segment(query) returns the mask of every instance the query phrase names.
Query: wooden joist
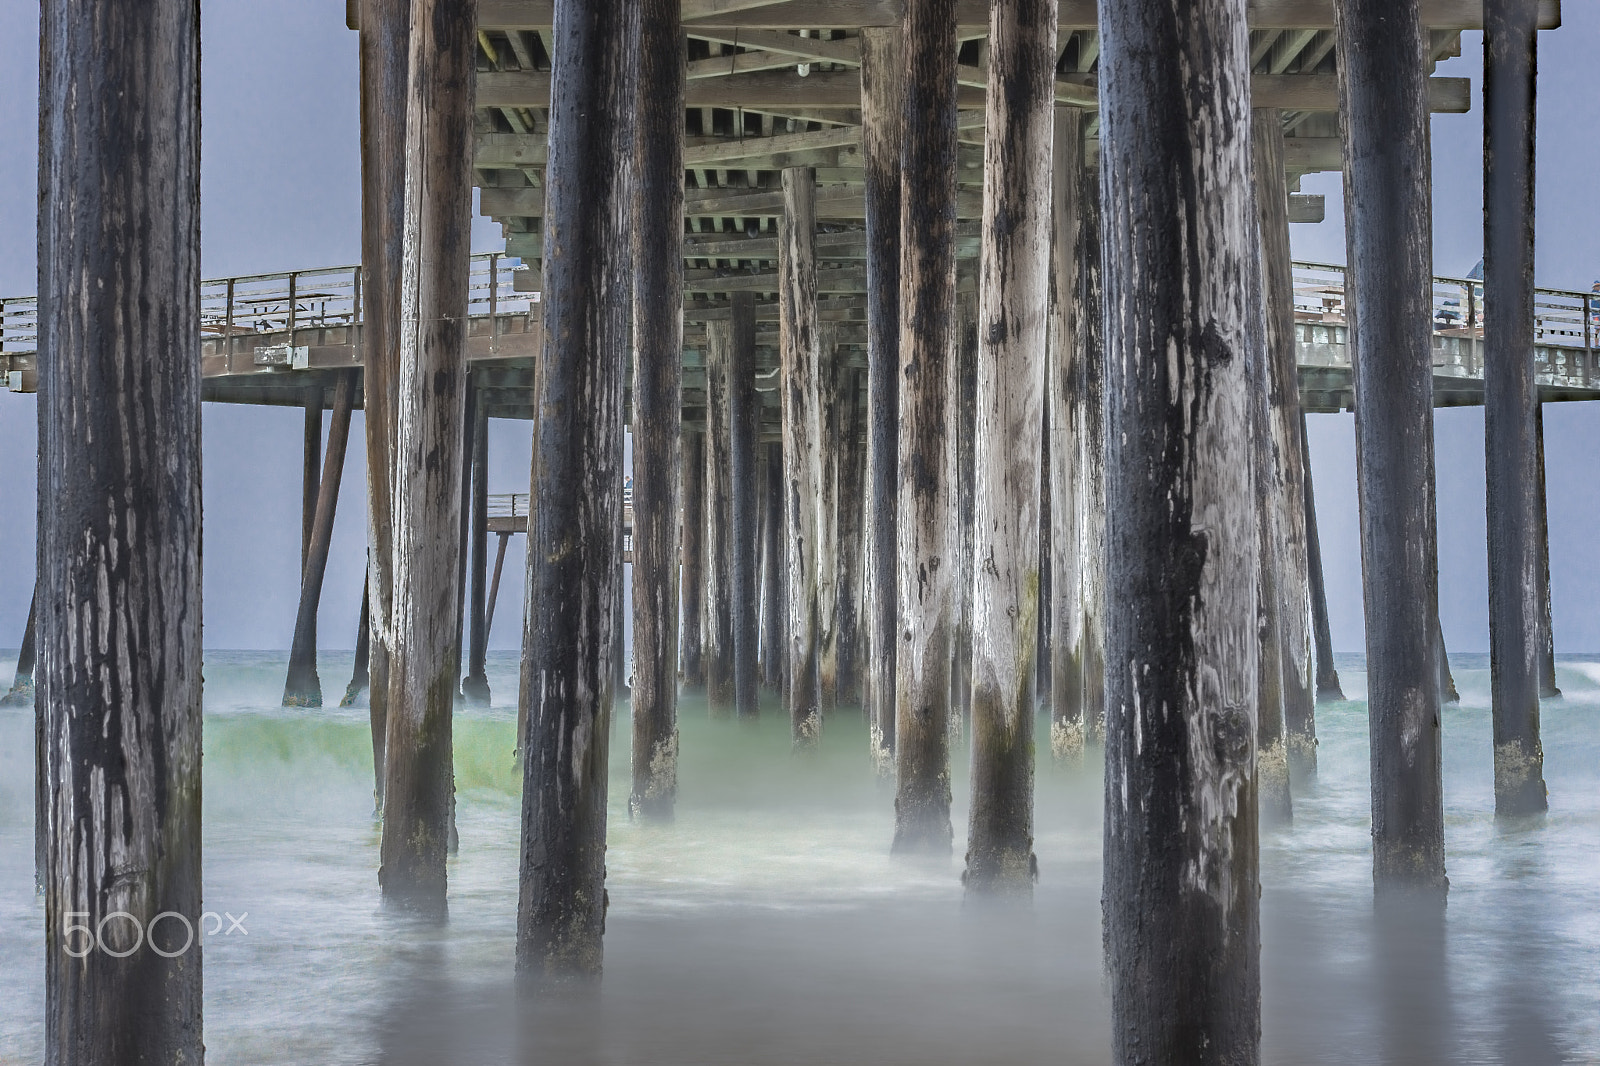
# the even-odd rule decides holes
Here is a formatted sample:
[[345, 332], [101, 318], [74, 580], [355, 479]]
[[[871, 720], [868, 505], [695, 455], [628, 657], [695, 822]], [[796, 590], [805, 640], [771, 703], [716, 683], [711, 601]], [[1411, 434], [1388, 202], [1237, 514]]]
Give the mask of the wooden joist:
[[[859, 75], [853, 70], [813, 71], [804, 76], [792, 69], [749, 72], [697, 79], [685, 87], [685, 106], [693, 108], [757, 108], [860, 109]], [[1300, 111], [1338, 111], [1339, 101], [1335, 74], [1256, 74], [1251, 81], [1253, 106]], [[546, 71], [492, 71], [477, 75], [477, 105], [481, 108], [537, 108], [549, 105], [551, 74]], [[1470, 110], [1470, 79], [1437, 77], [1429, 79], [1430, 109], [1436, 112], [1463, 113]], [[977, 68], [964, 66], [956, 102], [964, 109], [983, 107], [984, 92]], [[1099, 106], [1096, 90], [1092, 85], [1058, 81], [1056, 101], [1091, 108]]]
[[[748, 0], [693, 0], [684, 4], [685, 32], [696, 37], [709, 30], [738, 28], [746, 41], [750, 31], [827, 27], [846, 29], [899, 25], [903, 12], [902, 0], [789, 0], [756, 4]], [[1250, 0], [1248, 18], [1251, 29], [1333, 29], [1335, 0]], [[553, 0], [483, 0], [479, 5], [479, 28], [501, 30], [537, 30], [549, 28], [553, 20]], [[1451, 30], [1482, 29], [1482, 0], [1421, 0], [1422, 23], [1431, 28]], [[1058, 11], [1061, 32], [1097, 26], [1096, 0], [1063, 0]], [[960, 0], [957, 6], [958, 23], [964, 30], [988, 26], [988, 0]], [[1539, 0], [1539, 28], [1551, 30], [1560, 26], [1560, 0]], [[347, 24], [355, 28], [358, 16], [347, 7]]]

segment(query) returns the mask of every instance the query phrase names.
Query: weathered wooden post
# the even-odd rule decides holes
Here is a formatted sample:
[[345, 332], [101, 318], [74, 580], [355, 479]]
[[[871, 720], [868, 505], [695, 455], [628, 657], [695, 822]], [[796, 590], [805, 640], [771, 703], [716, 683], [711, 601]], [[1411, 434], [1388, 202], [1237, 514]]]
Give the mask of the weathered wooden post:
[[762, 684], [771, 691], [783, 692], [783, 649], [787, 642], [785, 623], [787, 616], [782, 593], [782, 574], [785, 567], [784, 542], [782, 443], [778, 441], [764, 444], [765, 505], [763, 515], [762, 644]]
[[1562, 694], [1556, 683], [1549, 554], [1549, 543], [1545, 478], [1544, 441], [1542, 406], [1541, 401], [1534, 405], [1535, 433], [1537, 448], [1537, 485], [1538, 527], [1540, 562], [1539, 568], [1540, 580], [1539, 588], [1541, 624], [1539, 639], [1540, 669], [1540, 699], [1559, 698]]
[[958, 302], [953, 358], [950, 362], [950, 384], [955, 406], [952, 530], [953, 567], [955, 571], [951, 671], [951, 735], [958, 738], [970, 718], [972, 706], [973, 643], [976, 607], [973, 585], [975, 577], [976, 451], [979, 346], [978, 331], [978, 309], [975, 301], [962, 295]]
[[727, 380], [733, 342], [732, 323], [728, 319], [706, 322], [706, 375], [705, 492], [706, 536], [704, 660], [709, 711], [712, 717], [727, 717], [734, 710], [734, 634], [731, 572], [733, 563], [732, 510], [732, 456], [727, 395]]
[[705, 576], [705, 433], [685, 426], [682, 431], [680, 478], [682, 500], [681, 535], [682, 546], [681, 583], [681, 667], [683, 686], [692, 691], [702, 691], [706, 683], [704, 652]]
[[309, 376], [311, 380], [303, 389], [302, 499], [301, 564], [303, 573], [310, 557], [316, 517], [322, 464], [322, 446], [324, 399], [324, 386], [320, 377], [314, 373]]
[[871, 652], [865, 675], [871, 756], [881, 773], [888, 774], [894, 765], [898, 628], [898, 460], [901, 215], [901, 158], [904, 105], [903, 43], [900, 27], [869, 27], [860, 31], [861, 65], [862, 148], [865, 186], [868, 363], [867, 380], [867, 454], [864, 574], [867, 639]]
[[1085, 631], [1081, 589], [1082, 554], [1080, 489], [1083, 409], [1077, 394], [1081, 386], [1081, 369], [1074, 355], [1078, 325], [1077, 260], [1079, 185], [1083, 168], [1082, 110], [1057, 105], [1052, 141], [1051, 256], [1045, 402], [1049, 412], [1050, 459], [1047, 475], [1051, 488], [1051, 598], [1046, 607], [1052, 615], [1051, 672], [1051, 753], [1057, 761], [1070, 762], [1081, 758], [1084, 746], [1084, 677]]
[[[1268, 424], [1273, 484], [1271, 501], [1276, 532], [1271, 543], [1276, 559], [1279, 680], [1288, 766], [1293, 773], [1314, 772], [1316, 761], [1312, 653], [1300, 405], [1293, 300], [1293, 286], [1281, 113], [1276, 109], [1257, 109], [1252, 113], [1253, 165], [1261, 243], [1263, 293], [1266, 329]], [[1268, 786], [1264, 773], [1258, 775], [1264, 795]]]
[[824, 715], [832, 715], [837, 704], [838, 658], [838, 537], [840, 432], [839, 399], [842, 371], [836, 324], [823, 321], [818, 326], [819, 371], [818, 420], [820, 435], [820, 472], [815, 549], [817, 572], [818, 658], [820, 704]]
[[363, 576], [363, 589], [354, 659], [351, 679], [340, 702], [341, 707], [353, 707], [363, 691], [367, 688], [370, 678], [370, 582], [367, 578], [370, 568]]
[[1437, 590], [1431, 351], [1431, 211], [1429, 121], [1418, 0], [1339, 0], [1336, 11], [1349, 277], [1367, 653], [1375, 884], [1379, 891], [1406, 886], [1445, 892], [1440, 749]]
[[1038, 866], [1032, 850], [1035, 689], [1041, 596], [1040, 510], [1052, 199], [1051, 184], [1057, 6], [1052, 0], [997, 0], [991, 6], [985, 146], [983, 244], [979, 294], [975, 468], [975, 553], [983, 562], [976, 570], [972, 640], [972, 784], [965, 885], [969, 893], [1031, 894]]
[[201, 835], [201, 505], [199, 8], [178, 0], [48, 0], [41, 8], [38, 384], [39, 444], [38, 494], [37, 711], [42, 721], [42, 778], [48, 833], [45, 870], [45, 1061], [73, 1065], [202, 1062]]
[[836, 700], [840, 703], [860, 702], [861, 634], [860, 624], [863, 529], [863, 491], [865, 471], [865, 422], [860, 401], [862, 372], [858, 367], [841, 367], [838, 416], [840, 421], [839, 466], [839, 498], [836, 558], [838, 676]]
[[906, 0], [903, 20], [905, 88], [902, 148], [899, 446], [899, 647], [896, 660], [896, 826], [893, 851], [948, 853], [951, 843], [949, 749], [949, 685], [954, 572], [950, 547], [951, 480], [948, 462], [953, 405], [947, 369], [952, 350], [955, 306], [956, 16], [954, 0]]
[[1489, 607], [1496, 814], [1514, 816], [1548, 809], [1539, 729], [1545, 597], [1528, 595], [1548, 590], [1541, 536], [1542, 454], [1534, 360], [1534, 258], [1535, 82], [1538, 5], [1527, 0], [1486, 0], [1484, 7], [1484, 184], [1485, 312], [1484, 383]]
[[684, 47], [681, 32], [681, 0], [642, 0], [635, 142], [635, 273], [633, 293], [633, 591], [634, 653], [630, 811], [635, 818], [666, 820], [673, 816], [676, 796], [680, 509], [679, 477], [682, 428], [683, 140]]
[[[1306, 531], [1308, 587], [1311, 604], [1316, 666], [1316, 698], [1318, 702], [1345, 700], [1334, 662], [1324, 580], [1310, 456], [1305, 414], [1302, 409], [1300, 425], [1304, 486], [1304, 518]], [[1315, 759], [1314, 718], [1311, 722], [1313, 732], [1310, 738], [1310, 758]], [[1307, 768], [1314, 773], [1314, 763]]]
[[613, 695], [611, 663], [615, 584], [620, 575], [622, 376], [630, 336], [631, 236], [628, 225], [640, 12], [638, 0], [598, 0], [584, 4], [560, 3], [555, 12], [545, 231], [545, 344], [539, 380], [529, 544], [565, 546], [561, 552], [530, 551], [522, 688], [527, 705], [517, 957], [519, 975], [527, 983], [599, 976], [604, 928], [607, 765]]
[[757, 504], [757, 395], [755, 389], [756, 325], [753, 293], [741, 292], [732, 294], [731, 342], [726, 370], [726, 423], [729, 429], [731, 489], [731, 566], [730, 585], [734, 706], [740, 718], [753, 718], [759, 714], [757, 685], [758, 615], [757, 551], [758, 545]]
[[361, 0], [360, 38], [363, 304], [360, 343], [363, 365], [363, 413], [367, 466], [369, 585], [371, 608], [369, 713], [374, 759], [375, 800], [381, 811], [384, 782], [384, 748], [387, 726], [388, 683], [393, 624], [393, 493], [395, 457], [395, 412], [398, 402], [405, 141], [410, 40], [410, 0]]
[[476, 41], [475, 0], [412, 0], [406, 136], [405, 214], [395, 437], [393, 615], [390, 653], [380, 880], [386, 904], [441, 920], [446, 910], [446, 860], [453, 802], [452, 717], [458, 682], [460, 509], [466, 378], [465, 365], [470, 237], [470, 190]]
[[1098, 166], [1084, 168], [1079, 192], [1078, 265], [1078, 307], [1074, 317], [1074, 354], [1078, 364], [1074, 377], [1080, 429], [1078, 501], [1080, 548], [1079, 589], [1083, 613], [1083, 715], [1089, 740], [1102, 739], [1106, 720], [1105, 656], [1107, 634], [1106, 485], [1105, 387], [1107, 360], [1104, 312], [1100, 174]]
[[36, 628], [38, 595], [37, 584], [30, 602], [30, 608], [19, 651], [13, 684], [5, 696], [0, 699], [0, 707], [22, 707], [33, 703], [35, 690], [34, 677], [36, 658]]
[[779, 224], [779, 257], [781, 373], [789, 623], [789, 706], [794, 742], [802, 746], [816, 743], [821, 725], [819, 618], [817, 591], [818, 535], [821, 480], [820, 341], [816, 302], [815, 232], [815, 179], [811, 168], [799, 167], [783, 170], [784, 213]]
[[1442, 629], [1442, 622], [1436, 621], [1437, 638], [1435, 643], [1436, 665], [1441, 703], [1460, 703], [1460, 696], [1455, 684], [1449, 661], [1448, 653]]
[[1101, 0], [1101, 162], [1105, 232], [1106, 502], [1107, 588], [1117, 590], [1107, 610], [1106, 685], [1105, 941], [1112, 988], [1114, 1062], [1258, 1062], [1260, 999], [1255, 754], [1257, 547], [1252, 450], [1261, 361], [1257, 237], [1250, 177], [1248, 37], [1245, 0]]
[[488, 706], [492, 699], [486, 675], [487, 629], [488, 531], [487, 527], [488, 425], [487, 402], [479, 396], [470, 428], [471, 525], [469, 549], [468, 648], [467, 676], [462, 681], [462, 695], [468, 704]]
[[342, 371], [338, 375], [327, 444], [325, 466], [320, 479], [311, 537], [302, 571], [302, 585], [283, 701], [284, 706], [322, 706], [322, 693], [316, 667], [316, 622], [341, 483], [355, 391], [354, 371]]

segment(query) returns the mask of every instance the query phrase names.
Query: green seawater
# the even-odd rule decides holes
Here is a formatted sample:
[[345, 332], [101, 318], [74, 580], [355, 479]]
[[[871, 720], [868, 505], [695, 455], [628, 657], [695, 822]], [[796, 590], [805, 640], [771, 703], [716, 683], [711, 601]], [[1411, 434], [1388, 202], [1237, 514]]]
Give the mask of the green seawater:
[[[459, 708], [454, 723], [460, 852], [450, 862], [450, 922], [436, 929], [380, 911], [367, 708], [281, 709], [285, 654], [211, 652], [205, 669], [204, 905], [242, 919], [243, 930], [204, 938], [206, 1047], [210, 1063], [607, 1063], [874, 1063], [1107, 1063], [1110, 1008], [1100, 955], [1101, 768], [1093, 746], [1081, 768], [1057, 768], [1040, 744], [1035, 832], [1041, 879], [1031, 908], [996, 911], [964, 905], [959, 878], [965, 833], [966, 746], [953, 748], [955, 854], [945, 863], [891, 861], [893, 790], [873, 776], [858, 708], [832, 715], [816, 753], [793, 755], [782, 710], [770, 699], [758, 725], [710, 719], [703, 700], [682, 699], [679, 814], [672, 826], [643, 828], [628, 822], [628, 706], [619, 703], [611, 739], [606, 975], [599, 995], [527, 1001], [513, 995], [521, 779], [514, 755], [516, 657], [491, 661], [492, 708]], [[1565, 696], [1542, 710], [1550, 815], [1522, 823], [1495, 822], [1486, 661], [1458, 654], [1452, 661], [1464, 703], [1444, 710], [1449, 907], [1439, 930], [1380, 928], [1372, 910], [1364, 680], [1359, 657], [1339, 658], [1348, 702], [1318, 707], [1320, 774], [1295, 784], [1295, 823], [1262, 835], [1263, 1061], [1278, 1063], [1600, 1063], [1600, 657], [1563, 659], [1558, 673]], [[43, 907], [33, 888], [32, 711], [0, 710], [0, 1063], [39, 1063], [43, 1054]], [[328, 654], [319, 665], [325, 690], [336, 699], [349, 675], [349, 655]]]

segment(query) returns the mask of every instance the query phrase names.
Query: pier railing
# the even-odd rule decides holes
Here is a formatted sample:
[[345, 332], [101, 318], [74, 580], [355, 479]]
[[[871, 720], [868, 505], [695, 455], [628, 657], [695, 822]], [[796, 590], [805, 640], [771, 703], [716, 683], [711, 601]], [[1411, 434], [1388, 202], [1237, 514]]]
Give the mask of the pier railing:
[[[200, 333], [203, 340], [351, 325], [363, 321], [363, 268], [354, 265], [213, 279], [201, 283]], [[498, 253], [472, 255], [469, 277], [469, 316], [526, 313], [538, 299], [538, 293], [516, 291], [515, 280], [521, 260]], [[37, 349], [37, 298], [29, 297], [0, 300], [0, 354], [29, 354]]]
[[[201, 283], [201, 338], [216, 339], [358, 324], [364, 309], [362, 268], [354, 265], [214, 279]], [[1600, 293], [1541, 288], [1535, 290], [1535, 345], [1573, 349], [1562, 355], [1586, 384], [1600, 376], [1595, 365], [1595, 348], [1600, 345]], [[538, 292], [517, 291], [515, 283], [521, 260], [497, 252], [472, 256], [469, 280], [469, 315], [475, 317], [529, 312], [539, 300]], [[1305, 325], [1346, 326], [1346, 268], [1336, 264], [1294, 262], [1296, 322]], [[1436, 336], [1482, 340], [1484, 318], [1482, 280], [1436, 275], [1432, 287], [1432, 323]], [[33, 354], [37, 341], [37, 298], [30, 296], [0, 300], [0, 355]], [[1466, 366], [1469, 375], [1477, 373], [1482, 366]]]
[[[1536, 374], [1546, 382], [1586, 387], [1600, 380], [1600, 368], [1596, 364], [1596, 347], [1600, 345], [1600, 293], [1536, 287], [1534, 335]], [[1432, 316], [1436, 371], [1471, 377], [1481, 376], [1485, 317], [1483, 280], [1436, 275], [1432, 280]], [[1302, 347], [1347, 343], [1346, 266], [1298, 261], [1293, 264], [1297, 334]]]

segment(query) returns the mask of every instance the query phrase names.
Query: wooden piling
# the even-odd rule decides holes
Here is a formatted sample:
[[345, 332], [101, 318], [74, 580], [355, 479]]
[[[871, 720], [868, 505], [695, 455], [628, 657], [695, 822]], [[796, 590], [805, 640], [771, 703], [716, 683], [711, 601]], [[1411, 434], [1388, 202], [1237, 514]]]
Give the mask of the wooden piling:
[[634, 818], [663, 821], [673, 817], [677, 782], [677, 663], [679, 628], [680, 475], [682, 426], [683, 134], [684, 52], [681, 31], [681, 0], [644, 0], [641, 4], [637, 118], [633, 148], [636, 166], [633, 311], [633, 580], [634, 676], [631, 700], [632, 731], [630, 812]]
[[[1252, 121], [1253, 163], [1260, 234], [1267, 362], [1266, 373], [1274, 535], [1271, 544], [1276, 563], [1279, 678], [1287, 761], [1291, 776], [1315, 772], [1315, 704], [1305, 516], [1301, 421], [1294, 314], [1294, 301], [1281, 112], [1276, 109], [1254, 109]], [[1264, 772], [1258, 775], [1264, 795], [1268, 785]]]
[[1087, 739], [1097, 742], [1104, 737], [1107, 710], [1105, 680], [1108, 597], [1106, 561], [1106, 438], [1105, 409], [1106, 347], [1103, 286], [1100, 176], [1098, 167], [1085, 167], [1081, 173], [1077, 260], [1078, 305], [1074, 320], [1073, 346], [1077, 363], [1075, 400], [1081, 432], [1079, 444], [1078, 518], [1080, 535], [1079, 592], [1083, 614], [1083, 713]]
[[784, 511], [789, 615], [789, 708], [794, 742], [799, 746], [813, 745], [820, 735], [821, 719], [819, 616], [817, 587], [819, 507], [822, 482], [819, 327], [816, 303], [815, 232], [815, 178], [811, 168], [797, 167], [783, 170], [784, 213], [779, 225], [779, 256], [781, 371], [785, 497]]
[[996, 0], [991, 6], [986, 123], [975, 446], [975, 553], [984, 563], [976, 569], [972, 642], [972, 784], [965, 883], [968, 893], [1031, 894], [1038, 865], [1032, 849], [1035, 692], [1041, 614], [1041, 512], [1045, 358], [1048, 329], [1056, 6], [1052, 0]]
[[488, 706], [492, 699], [486, 675], [487, 632], [488, 531], [487, 527], [488, 473], [488, 424], [487, 403], [480, 398], [470, 425], [470, 511], [468, 609], [467, 613], [468, 637], [467, 673], [462, 682], [461, 693], [468, 705]]
[[382, 807], [390, 650], [393, 627], [393, 491], [395, 454], [395, 410], [398, 405], [400, 310], [404, 197], [405, 136], [410, 40], [410, 0], [361, 0], [360, 77], [362, 216], [362, 321], [360, 347], [363, 364], [363, 413], [367, 467], [369, 586], [371, 600], [369, 716], [374, 760], [374, 795], [379, 811]]
[[341, 707], [353, 707], [363, 691], [367, 690], [370, 680], [370, 581], [365, 571], [363, 577], [363, 590], [351, 679], [340, 702]]
[[866, 440], [866, 427], [861, 402], [862, 371], [856, 367], [840, 368], [842, 376], [837, 414], [839, 421], [839, 502], [837, 526], [836, 577], [837, 597], [837, 703], [858, 705], [861, 701], [860, 669], [864, 660], [861, 647], [863, 516]]
[[820, 469], [815, 556], [817, 571], [818, 665], [820, 704], [824, 717], [833, 714], [837, 705], [838, 659], [838, 540], [840, 429], [839, 409], [842, 372], [837, 325], [831, 322], [818, 322], [819, 371], [818, 420], [820, 435]]
[[681, 646], [682, 684], [690, 691], [703, 691], [706, 684], [704, 652], [705, 588], [705, 432], [685, 428], [683, 432], [680, 477], [682, 500]]
[[955, 398], [956, 422], [954, 434], [954, 495], [952, 543], [955, 575], [951, 669], [951, 734], [958, 737], [966, 728], [971, 716], [972, 696], [973, 641], [976, 609], [973, 587], [976, 574], [976, 466], [975, 435], [977, 427], [978, 373], [978, 316], [975, 301], [962, 297], [958, 304], [954, 357], [950, 362], [952, 394]]
[[1541, 699], [1559, 698], [1562, 694], [1556, 682], [1551, 597], [1550, 562], [1545, 473], [1543, 417], [1542, 400], [1534, 405], [1535, 433], [1537, 449], [1537, 496], [1539, 551], [1539, 590], [1541, 627], [1539, 637], [1539, 653], [1540, 659], [1539, 682]]
[[732, 581], [734, 550], [732, 530], [732, 461], [727, 382], [733, 340], [732, 323], [726, 319], [706, 323], [706, 385], [705, 486], [706, 537], [704, 659], [708, 703], [711, 716], [719, 718], [731, 715], [734, 709], [734, 639]]
[[904, 117], [904, 52], [900, 27], [872, 27], [861, 30], [862, 147], [865, 187], [868, 363], [867, 380], [868, 431], [865, 518], [864, 584], [867, 638], [871, 653], [865, 673], [870, 753], [880, 773], [888, 774], [894, 765], [898, 628], [898, 460], [901, 214], [901, 154]]
[[[1334, 662], [1324, 580], [1311, 464], [1305, 414], [1302, 409], [1300, 420], [1300, 436], [1302, 455], [1304, 490], [1304, 519], [1306, 531], [1308, 589], [1311, 603], [1316, 669], [1316, 698], [1318, 702], [1345, 700]], [[1314, 758], [1316, 739], [1313, 731], [1311, 752]]]
[[1366, 632], [1375, 886], [1380, 890], [1415, 888], [1445, 894], [1439, 712], [1437, 583], [1432, 392], [1431, 208], [1429, 124], [1418, 0], [1343, 0], [1336, 8], [1348, 273], [1351, 319]]
[[453, 808], [452, 715], [458, 683], [460, 514], [466, 390], [465, 353], [470, 242], [470, 185], [476, 42], [475, 0], [415, 0], [412, 4], [405, 159], [405, 207], [397, 404], [394, 410], [396, 467], [393, 488], [393, 611], [389, 669], [380, 878], [385, 904], [441, 921], [446, 911], [446, 868]]
[[1080, 571], [1082, 564], [1080, 482], [1082, 437], [1081, 370], [1075, 355], [1078, 312], [1077, 259], [1079, 186], [1083, 168], [1082, 109], [1057, 106], [1052, 144], [1051, 268], [1049, 272], [1049, 324], [1046, 371], [1046, 403], [1049, 413], [1050, 458], [1047, 475], [1051, 488], [1051, 597], [1046, 607], [1052, 615], [1050, 733], [1051, 754], [1057, 761], [1071, 762], [1081, 758], [1084, 746], [1084, 675], [1085, 633]]
[[954, 572], [950, 547], [951, 482], [949, 466], [953, 404], [946, 364], [952, 353], [955, 308], [956, 16], [954, 0], [906, 0], [903, 17], [905, 94], [902, 156], [899, 444], [899, 646], [896, 662], [896, 809], [895, 852], [948, 853], [950, 846], [949, 683]]
[[303, 570], [296, 624], [283, 700], [283, 706], [322, 706], [322, 693], [316, 667], [316, 622], [341, 483], [355, 390], [355, 376], [351, 370], [338, 373], [325, 459], [314, 509], [314, 523]]
[[732, 293], [731, 340], [725, 381], [726, 409], [725, 421], [729, 428], [731, 489], [730, 555], [731, 563], [730, 585], [734, 708], [741, 719], [751, 719], [759, 714], [757, 685], [758, 615], [757, 551], [758, 545], [757, 500], [757, 468], [758, 398], [755, 390], [756, 326], [753, 292]]
[[318, 502], [322, 457], [324, 390], [322, 381], [313, 374], [313, 381], [305, 386], [303, 404], [302, 505], [301, 569], [303, 573], [310, 557]]
[[1255, 755], [1257, 543], [1252, 447], [1261, 359], [1257, 235], [1251, 188], [1248, 37], [1245, 0], [1135, 0], [1100, 5], [1101, 162], [1105, 236], [1106, 588], [1116, 591], [1106, 613], [1105, 941], [1112, 993], [1114, 1062], [1256, 1063], [1259, 1057], [1260, 999]]
[[787, 642], [785, 623], [787, 616], [782, 593], [782, 574], [785, 567], [784, 540], [782, 442], [764, 444], [765, 505], [763, 510], [762, 641], [762, 683], [769, 691], [784, 692], [783, 649]]
[[36, 623], [38, 595], [37, 586], [30, 602], [30, 607], [20, 647], [12, 686], [5, 696], [0, 699], [0, 707], [22, 707], [33, 703], [35, 686], [34, 679], [36, 656]]
[[44, 921], [45, 975], [44, 1060], [53, 1064], [200, 1063], [203, 1057], [201, 911], [201, 504], [199, 7], [190, 0], [49, 0], [41, 6], [38, 388], [38, 713], [42, 719], [42, 794], [48, 807]]
[[1535, 82], [1538, 7], [1523, 0], [1486, 0], [1484, 7], [1484, 399], [1490, 650], [1496, 814], [1515, 817], [1548, 809], [1539, 726], [1544, 659], [1545, 595], [1528, 596], [1528, 590], [1547, 593], [1546, 548], [1541, 539], [1542, 457], [1533, 346], [1535, 330], [1534, 258]]
[[545, 343], [538, 383], [529, 544], [565, 546], [561, 552], [530, 551], [522, 690], [527, 706], [517, 955], [519, 976], [529, 984], [599, 976], [604, 924], [607, 769], [613, 690], [611, 657], [615, 583], [620, 579], [622, 377], [630, 336], [630, 165], [640, 21], [635, 0], [598, 0], [556, 6], [545, 215]]

